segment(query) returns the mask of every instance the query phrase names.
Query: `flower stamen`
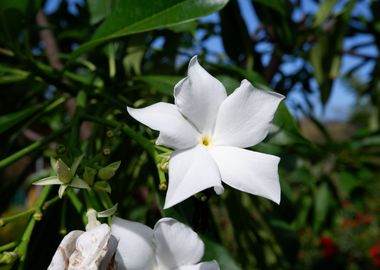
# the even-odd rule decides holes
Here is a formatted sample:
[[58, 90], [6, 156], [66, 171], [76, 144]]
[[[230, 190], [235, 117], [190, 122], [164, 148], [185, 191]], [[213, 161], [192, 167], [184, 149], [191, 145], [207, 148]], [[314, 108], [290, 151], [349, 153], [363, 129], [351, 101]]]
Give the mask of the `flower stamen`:
[[202, 145], [207, 147], [208, 146], [212, 145], [211, 144], [211, 138], [208, 136], [203, 136], [201, 142]]

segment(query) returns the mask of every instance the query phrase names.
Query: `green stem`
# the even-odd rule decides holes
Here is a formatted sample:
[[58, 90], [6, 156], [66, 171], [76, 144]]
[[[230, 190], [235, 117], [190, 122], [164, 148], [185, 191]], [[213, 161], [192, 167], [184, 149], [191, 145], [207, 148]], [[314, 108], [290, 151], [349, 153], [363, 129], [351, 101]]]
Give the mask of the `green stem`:
[[97, 193], [104, 208], [105, 207], [107, 209], [111, 208], [114, 205], [108, 193], [107, 192], [99, 191]]
[[60, 200], [60, 199], [58, 195], [49, 200], [44, 203], [42, 207], [42, 210], [46, 210], [49, 207], [56, 202]]
[[[124, 125], [120, 128], [125, 134], [133, 139], [144, 148], [153, 159], [156, 160], [156, 152], [151, 142], [140, 134], [129, 127]], [[121, 126], [119, 123], [107, 120], [105, 120], [101, 118], [89, 115], [83, 115], [82, 117], [87, 120], [103, 125], [108, 126], [113, 128], [117, 128]]]
[[71, 202], [78, 213], [82, 218], [83, 223], [86, 224], [87, 222], [87, 218], [85, 215], [84, 211], [84, 207], [82, 203], [77, 196], [74, 191], [70, 188], [68, 189], [67, 189], [66, 193]]
[[4, 245], [0, 246], [0, 253], [5, 251], [8, 250], [9, 250], [17, 246], [17, 241], [13, 241], [15, 242], [11, 242]]
[[24, 211], [8, 217], [1, 218], [0, 221], [0, 227], [2, 227], [20, 218], [26, 217], [34, 213], [35, 212], [35, 208], [31, 208], [29, 209]]
[[[19, 264], [18, 269], [24, 269], [24, 266], [27, 252], [30, 239], [36, 223], [36, 219], [33, 217], [31, 217], [29, 222], [22, 236], [21, 241], [17, 247], [16, 247], [15, 251], [18, 255], [20, 259], [20, 263]], [[50, 192], [52, 188], [52, 186], [47, 186], [45, 187], [44, 187], [34, 206], [35, 213], [41, 211], [42, 206]]]
[[56, 132], [55, 132], [41, 140], [35, 142], [26, 147], [11, 155], [7, 157], [2, 160], [0, 160], [0, 170], [8, 166], [9, 165], [25, 156], [39, 148], [47, 144], [53, 140], [57, 137], [66, 132], [69, 128], [69, 126], [66, 127]]

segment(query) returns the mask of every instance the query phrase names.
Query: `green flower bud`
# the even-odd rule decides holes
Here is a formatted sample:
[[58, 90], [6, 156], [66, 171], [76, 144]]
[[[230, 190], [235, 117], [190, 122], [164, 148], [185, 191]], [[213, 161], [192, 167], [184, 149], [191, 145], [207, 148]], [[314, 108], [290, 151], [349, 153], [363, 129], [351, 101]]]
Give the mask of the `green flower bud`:
[[83, 180], [91, 186], [92, 186], [94, 182], [95, 176], [97, 172], [96, 170], [90, 167], [85, 166], [83, 176]]
[[112, 138], [114, 136], [114, 132], [112, 130], [108, 130], [106, 133], [106, 135], [108, 138]]
[[110, 155], [111, 153], [111, 152], [110, 148], [104, 148], [103, 150], [103, 154], [106, 156]]
[[57, 174], [58, 178], [63, 184], [67, 184], [68, 183], [72, 180], [73, 176], [69, 167], [60, 159], [58, 159], [56, 163]]
[[108, 182], [104, 181], [97, 181], [96, 183], [95, 181], [94, 188], [95, 190], [104, 192], [111, 193], [111, 188]]
[[105, 180], [106, 181], [113, 177], [115, 174], [121, 163], [121, 161], [117, 161], [117, 162], [112, 163], [108, 165], [105, 167], [101, 168], [98, 172], [98, 176], [101, 180]]
[[57, 145], [56, 149], [56, 153], [59, 155], [63, 155], [66, 151], [66, 147], [62, 144], [58, 144], [60, 145]]

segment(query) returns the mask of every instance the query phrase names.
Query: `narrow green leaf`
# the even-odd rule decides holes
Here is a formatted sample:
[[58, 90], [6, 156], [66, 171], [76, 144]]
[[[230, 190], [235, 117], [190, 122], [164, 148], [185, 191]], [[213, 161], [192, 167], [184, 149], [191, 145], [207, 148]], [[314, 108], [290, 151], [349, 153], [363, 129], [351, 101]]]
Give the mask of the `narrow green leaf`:
[[314, 193], [314, 222], [313, 227], [315, 231], [319, 231], [322, 225], [325, 221], [326, 220], [329, 209], [331, 196], [330, 193], [329, 188], [327, 183], [322, 183], [317, 189]]
[[318, 11], [317, 11], [315, 15], [314, 20], [313, 26], [319, 26], [325, 22], [327, 18], [331, 16], [334, 6], [336, 5], [338, 1], [336, 0], [327, 0], [329, 1], [324, 1], [320, 6]]
[[124, 36], [148, 31], [159, 28], [189, 21], [202, 17], [217, 11], [223, 7], [229, 0], [160, 0], [152, 1], [118, 0], [113, 11], [96, 31], [90, 41], [82, 45], [72, 54], [72, 59], [86, 51], [109, 40]]
[[38, 105], [30, 106], [30, 107], [23, 110], [12, 113], [6, 115], [0, 116], [0, 134], [4, 132], [20, 122], [25, 119], [29, 117], [41, 108], [43, 106], [40, 104], [36, 104]]
[[144, 76], [139, 76], [135, 78], [135, 80], [140, 81], [142, 81], [146, 83], [156, 90], [166, 95], [171, 96], [173, 95], [173, 90], [176, 83], [180, 81], [183, 78], [179, 76], [175, 76], [155, 75], [148, 75]]
[[257, 3], [268, 7], [276, 11], [280, 14], [284, 16], [286, 15], [285, 6], [285, 5], [284, 1], [280, 0], [273, 0], [269, 1], [265, 0], [253, 0], [254, 3]]

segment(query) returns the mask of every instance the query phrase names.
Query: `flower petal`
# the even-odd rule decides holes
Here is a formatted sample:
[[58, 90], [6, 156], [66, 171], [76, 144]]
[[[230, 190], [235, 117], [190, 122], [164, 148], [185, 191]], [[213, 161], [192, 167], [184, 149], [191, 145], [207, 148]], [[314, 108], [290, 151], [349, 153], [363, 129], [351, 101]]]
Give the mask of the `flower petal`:
[[75, 250], [76, 246], [76, 241], [79, 236], [84, 233], [84, 231], [74, 230], [76, 231], [72, 231], [65, 236], [62, 240], [54, 255], [50, 264], [48, 268], [48, 270], [57, 270], [68, 269], [69, 259], [71, 255]]
[[83, 180], [77, 176], [76, 175], [69, 185], [70, 186], [75, 188], [84, 189], [90, 190], [91, 189], [87, 183]]
[[116, 255], [116, 261], [119, 270], [152, 270], [155, 262], [154, 247], [152, 242], [153, 240], [153, 230], [147, 226], [139, 223], [128, 221], [114, 216], [111, 227], [111, 232], [115, 237], [119, 239], [119, 242]]
[[220, 268], [217, 262], [215, 261], [211, 261], [209, 262], [204, 262], [194, 265], [181, 266], [175, 270], [219, 270]]
[[221, 105], [218, 114], [213, 137], [215, 145], [227, 145], [245, 148], [256, 144], [260, 142], [266, 137], [275, 112], [280, 102], [285, 97], [277, 93], [255, 89], [247, 80], [243, 80], [239, 88], [236, 89]]
[[204, 254], [204, 245], [202, 241], [199, 237], [190, 227], [171, 218], [161, 218], [156, 224], [154, 228], [154, 239], [156, 247], [156, 257], [160, 269], [171, 269], [186, 265], [192, 265], [198, 263]]
[[160, 131], [160, 136], [156, 143], [162, 145], [176, 149], [183, 149], [191, 147], [197, 144], [200, 136], [193, 126], [182, 116], [175, 105], [162, 102], [160, 102], [141, 109], [127, 108], [128, 111], [131, 116], [140, 122], [155, 130]]
[[59, 180], [57, 176], [50, 176], [39, 180], [35, 182], [33, 182], [33, 185], [60, 185], [64, 184], [60, 181]]
[[[109, 246], [109, 241], [111, 234], [111, 228], [106, 224], [102, 224], [87, 231], [79, 236], [76, 242], [76, 249], [70, 257], [69, 262], [69, 269], [79, 269], [98, 270], [104, 258], [107, 254]], [[112, 251], [115, 252], [115, 249]]]
[[187, 150], [179, 151], [175, 151], [172, 155], [169, 162], [169, 180], [164, 209], [168, 208], [188, 198], [196, 193], [208, 188], [214, 187], [221, 192], [223, 191], [220, 174], [216, 164], [207, 151], [205, 147], [199, 145]]
[[174, 91], [175, 103], [178, 107], [180, 112], [188, 118], [197, 128], [199, 132], [206, 134], [211, 134], [213, 130], [218, 110], [220, 105], [227, 95], [224, 87], [221, 82], [212, 76], [204, 69], [199, 64], [195, 55], [189, 63], [188, 72], [188, 76], [176, 84]]
[[262, 196], [271, 200], [279, 204], [281, 195], [278, 172], [278, 165], [280, 158], [275, 156], [233, 147], [223, 146], [217, 146], [211, 149], [210, 148], [210, 153], [218, 165], [222, 177], [222, 181], [235, 188], [252, 194]]

